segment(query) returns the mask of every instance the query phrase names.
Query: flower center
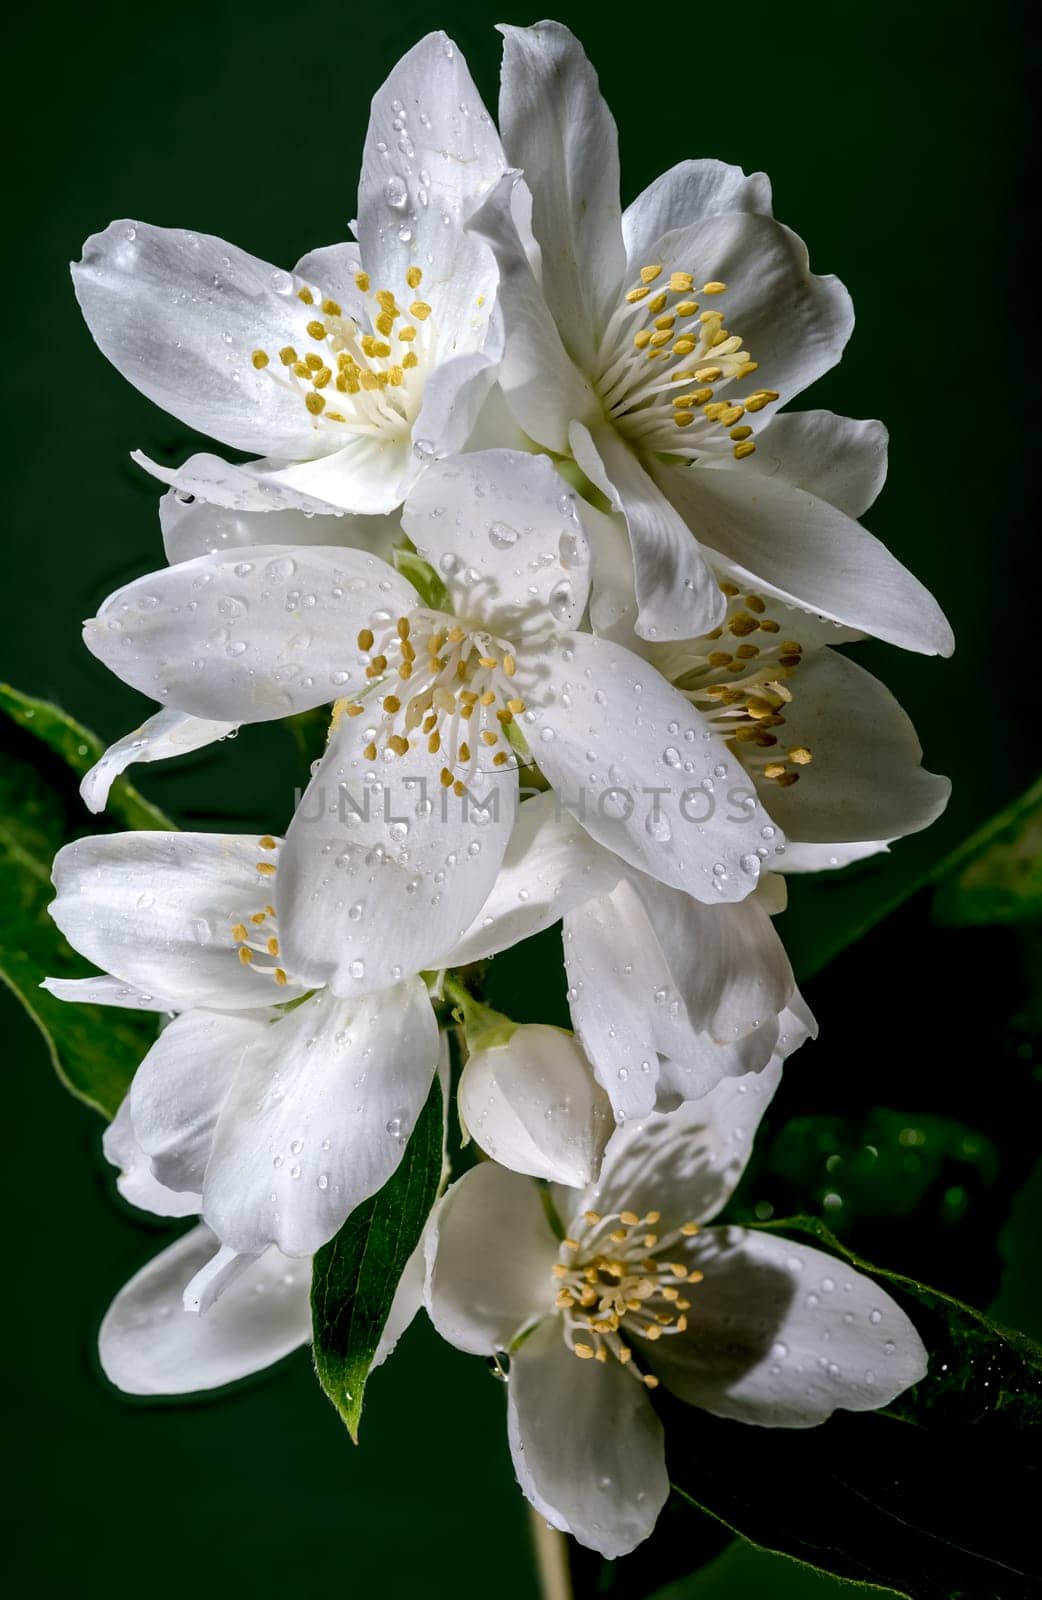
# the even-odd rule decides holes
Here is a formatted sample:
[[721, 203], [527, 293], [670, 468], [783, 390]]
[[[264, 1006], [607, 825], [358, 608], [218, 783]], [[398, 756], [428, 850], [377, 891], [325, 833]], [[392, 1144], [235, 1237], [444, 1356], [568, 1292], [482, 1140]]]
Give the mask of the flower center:
[[313, 312], [304, 327], [301, 346], [287, 345], [277, 352], [277, 366], [270, 353], [260, 348], [251, 353], [254, 368], [269, 371], [272, 381], [297, 392], [316, 429], [344, 434], [376, 436], [407, 431], [418, 409], [422, 388], [421, 366], [433, 340], [430, 304], [416, 297], [423, 277], [419, 266], [410, 266], [405, 273], [407, 309], [403, 309], [390, 289], [371, 290], [369, 275], [360, 271], [355, 276], [355, 285], [370, 304], [370, 331], [366, 331], [333, 300], [306, 286], [298, 291], [298, 299]]
[[627, 1339], [654, 1340], [685, 1331], [691, 1302], [684, 1297], [684, 1291], [704, 1276], [678, 1259], [665, 1259], [663, 1253], [698, 1233], [698, 1225], [690, 1221], [661, 1237], [653, 1231], [661, 1216], [656, 1210], [641, 1216], [627, 1210], [607, 1215], [586, 1210], [575, 1236], [562, 1240], [558, 1261], [552, 1269], [557, 1288], [555, 1306], [565, 1319], [566, 1340], [577, 1358], [605, 1362], [612, 1356], [650, 1389], [656, 1387], [659, 1380], [633, 1364], [633, 1350]]
[[[244, 920], [234, 923], [231, 929], [231, 937], [237, 947], [240, 961], [252, 971], [265, 978], [273, 980], [280, 988], [290, 982], [287, 973], [279, 963], [280, 951], [275, 906], [268, 904]], [[256, 862], [256, 870], [264, 878], [274, 877], [277, 869], [275, 858]], [[259, 848], [266, 852], [277, 852], [277, 841], [268, 834], [258, 840]]]
[[720, 586], [729, 603], [724, 624], [703, 638], [686, 645], [660, 663], [667, 677], [715, 727], [751, 775], [787, 788], [799, 781], [799, 769], [812, 762], [811, 748], [799, 743], [787, 744], [782, 733], [793, 694], [788, 682], [801, 664], [803, 646], [796, 640], [782, 636], [782, 624], [769, 614], [767, 601], [757, 593], [742, 594], [735, 584], [723, 581]]
[[[358, 634], [358, 648], [370, 659], [364, 673], [376, 690], [387, 690], [380, 699], [381, 721], [365, 729], [364, 759], [376, 761], [380, 748], [400, 758], [424, 741], [429, 754], [443, 753], [441, 784], [461, 796], [475, 771], [503, 768], [516, 760], [508, 731], [526, 707], [512, 687], [518, 665], [509, 645], [483, 629], [467, 627], [446, 614], [418, 609], [407, 617], [389, 618], [378, 632], [366, 627]], [[371, 714], [374, 700], [339, 700], [334, 707], [334, 726], [342, 714], [351, 717]]]
[[693, 273], [674, 270], [664, 277], [661, 263], [642, 267], [638, 284], [628, 290], [609, 323], [602, 341], [602, 371], [595, 382], [607, 415], [631, 440], [645, 448], [692, 456], [730, 440], [735, 459], [742, 460], [756, 450], [745, 413], [755, 413], [780, 397], [775, 391], [760, 389], [741, 399], [719, 393], [735, 380], [749, 376], [759, 366], [742, 347], [741, 337], [728, 331], [720, 308], [703, 309], [694, 294], [712, 298], [726, 294], [726, 284], [711, 279], [696, 291]]

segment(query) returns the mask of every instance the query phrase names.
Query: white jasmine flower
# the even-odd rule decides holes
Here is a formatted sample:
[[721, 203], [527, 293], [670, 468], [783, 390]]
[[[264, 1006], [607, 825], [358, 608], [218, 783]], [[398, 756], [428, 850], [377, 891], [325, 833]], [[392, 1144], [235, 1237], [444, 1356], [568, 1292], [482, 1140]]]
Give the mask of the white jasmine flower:
[[100, 979], [46, 981], [60, 998], [176, 1012], [138, 1068], [129, 1096], [129, 1125], [157, 1183], [176, 1193], [201, 1196], [201, 1213], [224, 1247], [212, 1266], [215, 1282], [196, 1286], [200, 1299], [209, 1300], [227, 1272], [273, 1245], [292, 1255], [310, 1254], [334, 1235], [354, 1207], [381, 1187], [397, 1166], [430, 1087], [438, 1056], [438, 1028], [426, 985], [408, 972], [380, 995], [346, 1003], [325, 990], [310, 992], [285, 968], [274, 901], [280, 842], [273, 837], [140, 832], [82, 839], [64, 848], [55, 860], [52, 915], [72, 945], [104, 971]]
[[930, 594], [853, 520], [865, 508], [841, 509], [835, 493], [823, 495], [814, 460], [823, 448], [854, 458], [840, 475], [855, 505], [877, 477], [883, 430], [821, 413], [772, 421], [778, 409], [837, 362], [854, 322], [848, 294], [836, 278], [812, 275], [803, 242], [771, 217], [768, 180], [710, 160], [680, 162], [621, 212], [616, 128], [580, 44], [562, 25], [546, 21], [526, 30], [506, 26], [500, 116], [505, 153], [516, 170], [503, 176], [471, 223], [496, 252], [507, 341], [499, 382], [518, 420], [530, 436], [552, 452], [571, 455], [593, 484], [624, 512], [633, 549], [641, 635], [652, 640], [683, 637], [718, 626], [724, 609], [707, 557], [723, 557], [785, 596], [829, 617], [912, 649], [948, 653], [951, 632]]
[[780, 1060], [759, 1075], [725, 1080], [699, 1103], [619, 1128], [608, 1146], [599, 1183], [584, 1192], [554, 1187], [548, 1193], [565, 1237], [555, 1235], [538, 1184], [490, 1162], [478, 1166], [452, 1186], [434, 1213], [427, 1237], [427, 1307], [438, 1330], [456, 1347], [482, 1355], [509, 1354], [508, 1429], [515, 1470], [526, 1498], [547, 1521], [611, 1558], [626, 1554], [650, 1534], [668, 1492], [661, 1426], [647, 1393], [661, 1382], [681, 1398], [720, 1416], [766, 1426], [806, 1427], [822, 1422], [834, 1409], [867, 1410], [883, 1406], [925, 1374], [926, 1354], [910, 1320], [877, 1285], [821, 1251], [764, 1232], [732, 1227], [702, 1227], [728, 1200], [745, 1165], [760, 1116], [779, 1078]]
[[[358, 191], [357, 241], [312, 251], [288, 274], [212, 236], [121, 220], [87, 242], [72, 275], [82, 310], [98, 346], [136, 387], [183, 422], [222, 443], [267, 458], [243, 468], [215, 464], [204, 497], [234, 507], [251, 481], [289, 507], [379, 513], [398, 505], [427, 460], [461, 448], [494, 375], [500, 342], [495, 320], [496, 267], [486, 246], [463, 228], [469, 213], [504, 168], [499, 140], [458, 51], [443, 34], [433, 32], [404, 56], [373, 100]], [[191, 462], [182, 486], [199, 493], [199, 477]]]
[[[547, 458], [490, 450], [434, 464], [415, 487], [404, 509], [402, 525], [447, 588], [449, 611], [433, 610], [401, 576], [372, 555], [346, 549], [265, 547], [197, 558], [139, 580], [110, 597], [85, 633], [89, 647], [124, 680], [190, 716], [233, 723], [276, 718], [338, 697], [327, 751], [287, 835], [283, 937], [294, 970], [343, 994], [385, 987], [395, 969], [418, 970], [461, 937], [491, 891], [515, 815], [518, 735], [592, 835], [635, 867], [709, 901], [737, 900], [752, 889], [761, 862], [754, 851], [766, 821], [740, 765], [704, 718], [648, 664], [610, 641], [579, 632], [590, 584], [584, 520]], [[692, 825], [683, 810], [701, 782], [719, 786], [721, 805]]]
[[[136, 1072], [128, 1098], [108, 1134], [110, 1158], [121, 1168], [123, 1192], [133, 1203], [176, 1216], [198, 1210], [224, 1247], [209, 1279], [192, 1291], [205, 1303], [219, 1292], [228, 1272], [272, 1245], [291, 1255], [311, 1254], [333, 1236], [354, 1207], [381, 1187], [397, 1166], [430, 1087], [438, 1056], [439, 1030], [426, 985], [413, 969], [400, 965], [392, 982], [362, 998], [345, 1001], [326, 988], [311, 989], [298, 979], [283, 948], [280, 880], [284, 847], [275, 837], [136, 832], [84, 838], [65, 847], [55, 859], [52, 916], [73, 947], [103, 970], [96, 978], [47, 980], [45, 986], [61, 999], [174, 1013]], [[558, 915], [605, 883], [604, 875], [538, 829], [538, 817], [520, 831], [511, 856], [511, 872], [523, 872], [533, 891], [517, 915], [505, 900], [482, 919], [481, 936], [494, 949], [535, 927], [552, 904]]]

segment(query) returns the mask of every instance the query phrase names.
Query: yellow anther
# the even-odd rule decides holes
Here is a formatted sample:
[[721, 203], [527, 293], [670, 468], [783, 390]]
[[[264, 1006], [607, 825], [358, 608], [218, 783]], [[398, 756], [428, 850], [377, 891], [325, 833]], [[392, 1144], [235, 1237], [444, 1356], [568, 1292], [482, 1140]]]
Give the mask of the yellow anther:
[[279, 967], [274, 970], [273, 976], [276, 982], [279, 986], [285, 986], [289, 980], [286, 972], [283, 968]]
[[233, 940], [238, 941], [245, 941], [248, 937], [248, 930], [242, 923], [234, 925], [231, 931]]
[[300, 301], [307, 305], [312, 305], [314, 302], [314, 296], [311, 290], [307, 287], [303, 287], [297, 292], [297, 296]]
[[677, 339], [674, 348], [674, 354], [680, 356], [689, 354], [695, 349], [695, 341], [686, 334]]
[[718, 366], [709, 366], [696, 370], [695, 375], [696, 380], [701, 383], [712, 383], [717, 381], [722, 375], [722, 369]]
[[376, 744], [370, 741], [363, 749], [363, 755], [365, 760], [374, 761], [377, 757], [377, 749]]
[[360, 651], [367, 652], [371, 649], [374, 643], [374, 635], [371, 629], [365, 628], [360, 630], [357, 636], [357, 646]]
[[620, 1213], [620, 1221], [628, 1227], [638, 1226], [640, 1220], [639, 1216], [631, 1211], [624, 1211]]
[[744, 413], [744, 408], [741, 404], [727, 407], [719, 419], [724, 426], [729, 426], [734, 423], [738, 422]]
[[636, 303], [646, 298], [650, 291], [647, 286], [643, 285], [627, 292], [625, 297], [627, 301], [632, 304]]
[[500, 751], [493, 758], [493, 766], [503, 766], [510, 760], [509, 756], [506, 752]]
[[305, 397], [305, 403], [306, 407], [311, 414], [316, 416], [322, 413], [325, 407], [326, 402], [323, 396], [315, 391], [311, 391]]
[[256, 864], [256, 870], [263, 875], [269, 876], [274, 875], [276, 871], [276, 867], [273, 863], [265, 862], [260, 862]]
[[464, 763], [470, 762], [471, 757], [471, 752], [469, 744], [464, 740], [459, 747], [459, 760]]
[[355, 274], [354, 279], [357, 288], [363, 293], [367, 293], [370, 288], [370, 279], [369, 274], [363, 271], [360, 271]]
[[699, 304], [695, 301], [683, 301], [676, 304], [675, 311], [678, 316], [685, 318], [696, 314], [699, 310]]
[[332, 299], [328, 298], [322, 302], [322, 310], [325, 315], [338, 317], [342, 315], [342, 309], [339, 303]]
[[703, 285], [702, 292], [706, 294], [719, 294], [725, 292], [727, 287], [725, 283], [713, 280]]
[[640, 271], [640, 278], [645, 285], [652, 283], [662, 274], [662, 268], [661, 264], [644, 266]]
[[739, 377], [745, 377], [758, 369], [759, 363], [753, 360], [748, 360], [741, 363], [738, 367], [736, 375]]
[[789, 749], [788, 754], [788, 759], [796, 765], [807, 765], [811, 763], [812, 759], [812, 752], [805, 746], [796, 746]]
[[382, 702], [384, 711], [391, 714], [397, 713], [400, 709], [401, 703], [398, 697], [393, 695], [387, 695]]
[[752, 429], [747, 425], [743, 425], [730, 430], [730, 438], [736, 442], [740, 442], [750, 437], [752, 433]]
[[385, 337], [389, 337], [393, 330], [393, 325], [395, 318], [395, 314], [387, 311], [382, 311], [376, 319], [375, 326], [378, 332]]
[[498, 741], [498, 737], [496, 733], [486, 729], [482, 731], [481, 736], [482, 742], [489, 746], [495, 745]]
[[245, 965], [250, 964], [253, 960], [253, 951], [245, 946], [240, 946], [238, 953], [240, 961]]
[[447, 768], [442, 767], [440, 774], [440, 782], [442, 787], [448, 788], [452, 786], [454, 781], [451, 771]]
[[267, 850], [273, 850], [277, 848], [277, 842], [271, 835], [266, 835], [261, 837], [258, 841], [260, 848]]
[[755, 442], [751, 439], [735, 445], [733, 453], [735, 459], [740, 460], [745, 458], [754, 453], [756, 448]]
[[664, 309], [668, 302], [668, 297], [667, 293], [663, 291], [652, 298], [648, 304], [648, 309], [652, 314], [660, 312]]
[[416, 265], [412, 265], [407, 270], [405, 276], [406, 282], [409, 288], [414, 289], [418, 288], [422, 280], [423, 273], [420, 267]]
[[689, 1221], [680, 1226], [680, 1233], [685, 1236], [690, 1237], [697, 1235], [700, 1231], [700, 1225], [693, 1221]]
[[595, 1354], [594, 1348], [587, 1344], [582, 1342], [578, 1342], [573, 1346], [574, 1354], [581, 1359], [593, 1359]]
[[523, 713], [525, 709], [525, 703], [522, 699], [516, 698], [511, 698], [507, 703], [508, 710], [514, 715], [519, 715]]
[[425, 321], [431, 314], [431, 306], [424, 301], [416, 300], [411, 303], [409, 309], [410, 315], [418, 321]]
[[661, 329], [650, 336], [648, 342], [653, 349], [659, 349], [670, 342], [672, 334], [670, 329]]
[[288, 367], [292, 366], [297, 362], [298, 358], [296, 350], [291, 346], [286, 346], [281, 349], [279, 353], [279, 358], [282, 364]]
[[268, 366], [269, 362], [269, 358], [265, 351], [257, 349], [253, 351], [251, 359], [255, 369], [261, 370]]
[[310, 379], [311, 371], [306, 361], [297, 361], [292, 368], [295, 376], [305, 379]]
[[306, 329], [310, 337], [318, 341], [324, 340], [327, 336], [328, 331], [324, 323], [316, 319], [308, 322]]
[[453, 793], [458, 798], [462, 798], [466, 792], [466, 786], [462, 780], [456, 780], [453, 784]]
[[679, 428], [684, 428], [691, 425], [695, 419], [695, 413], [690, 410], [677, 410], [674, 414], [674, 419], [675, 425]]
[[409, 351], [404, 357], [401, 364], [403, 369], [410, 369], [418, 366], [418, 358], [414, 351]]
[[326, 387], [330, 382], [332, 378], [332, 374], [331, 370], [328, 366], [324, 366], [314, 373], [312, 381], [315, 388], [320, 389]]
[[388, 747], [397, 755], [402, 756], [408, 753], [410, 747], [408, 738], [397, 734], [391, 736], [388, 740]]
[[645, 349], [651, 341], [652, 336], [650, 330], [644, 329], [639, 331], [634, 335], [633, 342], [638, 349]]
[[266, 943], [266, 949], [268, 954], [276, 957], [279, 953], [279, 940], [275, 937], [270, 937]]
[[250, 919], [251, 923], [258, 926], [263, 924], [266, 919], [266, 912], [262, 911], [251, 915]]
[[667, 313], [655, 319], [654, 325], [656, 329], [664, 331], [671, 331], [675, 323], [675, 316], [671, 313]]
[[427, 748], [429, 753], [434, 754], [439, 753], [441, 746], [441, 740], [440, 733], [436, 729], [428, 738]]
[[693, 278], [690, 273], [675, 271], [670, 274], [669, 287], [673, 293], [682, 293], [690, 291], [693, 287]]

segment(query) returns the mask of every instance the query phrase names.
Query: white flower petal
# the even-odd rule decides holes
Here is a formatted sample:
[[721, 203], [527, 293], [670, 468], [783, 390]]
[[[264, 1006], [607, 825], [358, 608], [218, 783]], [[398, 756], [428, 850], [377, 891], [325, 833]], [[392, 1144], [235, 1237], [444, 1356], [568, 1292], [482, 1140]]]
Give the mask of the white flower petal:
[[591, 433], [582, 423], [574, 422], [569, 433], [572, 450], [581, 469], [623, 515], [629, 530], [638, 613], [637, 632], [644, 638], [658, 641], [707, 633], [719, 624], [727, 608], [719, 585], [694, 534], [615, 430], [602, 424]]
[[945, 809], [950, 793], [950, 781], [921, 767], [922, 752], [912, 724], [887, 687], [853, 661], [835, 651], [821, 650], [807, 654], [792, 679], [793, 701], [785, 710], [785, 741], [811, 750], [812, 762], [800, 768], [799, 783], [774, 793], [775, 784], [763, 785], [772, 818], [792, 837], [817, 843], [896, 839], [925, 828]]
[[785, 1009], [796, 985], [783, 944], [756, 892], [737, 904], [708, 907], [689, 895], [644, 878], [637, 885], [648, 919], [668, 963], [672, 984], [683, 998], [693, 1025], [721, 1042], [734, 1041]]
[[827, 411], [784, 412], [772, 418], [758, 435], [756, 452], [739, 462], [726, 455], [704, 457], [701, 468], [725, 469], [777, 478], [823, 500], [855, 520], [869, 509], [882, 489], [887, 473], [888, 433], [881, 421], [849, 419]]
[[697, 1263], [705, 1278], [695, 1289], [689, 1331], [656, 1345], [653, 1359], [665, 1383], [684, 1400], [719, 1415], [765, 1426], [807, 1427], [823, 1422], [836, 1408], [858, 1411], [882, 1407], [926, 1374], [927, 1354], [911, 1322], [883, 1290], [836, 1258], [802, 1244], [755, 1230], [709, 1229], [698, 1242]]
[[508, 842], [517, 810], [517, 774], [509, 766], [479, 789], [477, 782], [460, 798], [440, 783], [444, 753], [430, 753], [423, 738], [404, 756], [377, 765], [365, 758], [368, 715], [341, 718], [290, 826], [280, 868], [278, 906], [283, 955], [288, 969], [345, 996], [369, 993], [432, 965], [461, 939], [488, 896]]
[[145, 991], [107, 974], [79, 979], [44, 978], [39, 986], [63, 1001], [84, 1004], [113, 1006], [133, 1010], [143, 1010], [167, 1013], [178, 1010], [178, 1003], [168, 996]]
[[620, 876], [621, 864], [617, 856], [598, 845], [570, 814], [562, 809], [560, 799], [552, 791], [527, 798], [521, 806], [492, 890], [461, 942], [443, 957], [447, 966], [460, 966], [489, 957], [549, 927], [574, 907], [593, 897], [609, 893]]
[[552, 1310], [554, 1295], [553, 1265], [558, 1255], [558, 1244], [543, 1209], [536, 1184], [493, 1163], [481, 1163], [454, 1183], [435, 1208], [427, 1231], [425, 1305], [438, 1333], [457, 1348], [485, 1356], [508, 1350], [521, 1331]]
[[399, 1164], [430, 1087], [438, 1057], [438, 1029], [425, 985], [416, 977], [370, 998], [346, 1003], [325, 990], [280, 1016], [246, 1051], [219, 1118], [203, 1189], [203, 1216], [224, 1244], [244, 1253], [257, 1252], [274, 1243], [291, 1255], [311, 1254], [332, 1237], [355, 1207], [383, 1186]]
[[463, 228], [471, 211], [503, 171], [505, 164], [497, 132], [479, 97], [461, 53], [444, 33], [432, 32], [401, 57], [373, 99], [359, 185], [357, 234], [363, 262], [375, 289], [386, 288], [408, 305], [407, 269], [417, 263], [424, 272], [418, 296], [432, 306], [431, 320], [440, 358], [481, 348], [494, 304], [497, 273], [489, 251]]
[[48, 909], [74, 949], [120, 980], [167, 1006], [173, 996], [177, 1009], [204, 1006], [242, 1010], [292, 998], [301, 991], [292, 985], [280, 989], [244, 966], [232, 930], [262, 911], [273, 895], [272, 873], [258, 871], [258, 863], [273, 868], [279, 853], [248, 836], [138, 831], [82, 838], [64, 847], [56, 856], [52, 873], [58, 894]]
[[482, 351], [468, 353], [445, 360], [434, 369], [425, 385], [422, 405], [414, 426], [414, 453], [419, 452], [420, 460], [448, 456], [464, 448], [472, 434], [496, 377], [503, 346], [502, 318], [496, 317]]
[[[730, 333], [737, 334], [759, 369], [752, 386], [761, 385], [779, 394], [784, 405], [838, 362], [853, 327], [853, 311], [848, 293], [838, 278], [812, 274], [805, 244], [796, 234], [770, 217], [739, 210], [700, 218], [660, 241], [660, 259], [669, 267], [688, 270], [726, 284], [726, 291], [713, 301], [713, 309], [721, 312]], [[757, 433], [773, 412], [771, 408], [748, 418]], [[731, 383], [716, 391], [719, 397], [733, 394]]]
[[530, 210], [530, 193], [517, 172], [507, 172], [469, 222], [472, 231], [487, 242], [494, 253], [499, 272], [498, 300], [505, 319], [506, 345], [499, 375], [501, 389], [516, 419], [528, 435], [547, 448], [563, 454], [569, 451], [568, 432], [572, 418], [592, 419], [601, 412], [592, 390], [565, 350], [531, 263], [534, 246], [527, 247], [521, 230], [525, 212]]
[[319, 514], [305, 509], [250, 508], [240, 509], [199, 499], [186, 499], [183, 491], [172, 490], [160, 500], [160, 521], [167, 560], [172, 564], [231, 549], [268, 544], [288, 546], [347, 546], [367, 550], [390, 562], [393, 544], [402, 539], [399, 516], [354, 516], [344, 512]]
[[658, 245], [665, 235], [686, 227], [704, 217], [732, 211], [744, 211], [770, 215], [772, 210], [771, 184], [765, 173], [745, 174], [742, 169], [714, 159], [683, 160], [657, 178], [628, 206], [621, 218], [629, 275], [637, 274], [642, 266], [659, 262]]
[[422, 1307], [425, 1275], [425, 1259], [424, 1242], [422, 1238], [408, 1259], [400, 1277], [378, 1344], [370, 1365], [370, 1371], [383, 1364], [392, 1353]]
[[171, 1190], [196, 1196], [201, 1195], [217, 1122], [236, 1071], [246, 1049], [267, 1034], [271, 1016], [237, 1015], [194, 1009], [177, 1016], [162, 1032], [139, 1066], [129, 1090], [130, 1116], [136, 1141], [148, 1157], [155, 1180]]
[[519, 1025], [506, 1044], [473, 1052], [467, 1062], [458, 1088], [460, 1115], [476, 1143], [493, 1159], [514, 1171], [580, 1188], [593, 1181], [614, 1124], [609, 1100], [596, 1083], [590, 1066], [572, 1036], [559, 1029], [541, 1024]]
[[159, 1182], [153, 1174], [148, 1156], [138, 1141], [133, 1126], [129, 1093], [124, 1097], [114, 1119], [107, 1127], [103, 1136], [103, 1151], [106, 1159], [120, 1171], [116, 1187], [127, 1202], [154, 1215], [174, 1217], [198, 1214], [201, 1204], [199, 1193], [173, 1191]]
[[589, 588], [589, 548], [577, 500], [548, 458], [511, 450], [490, 450], [457, 456], [431, 466], [413, 488], [403, 510], [403, 527], [418, 549], [445, 580], [457, 615], [479, 619], [493, 632], [516, 640], [531, 626], [544, 626], [549, 618], [562, 627], [577, 627], [585, 611]]
[[877, 840], [824, 844], [797, 842], [788, 842], [784, 854], [775, 864], [774, 870], [779, 873], [790, 874], [838, 869], [889, 851], [891, 841]]
[[504, 42], [499, 116], [507, 158], [513, 167], [523, 170], [533, 198], [532, 227], [542, 251], [544, 295], [554, 320], [575, 359], [586, 368], [596, 353], [600, 334], [617, 298], [624, 268], [619, 191], [618, 139], [615, 122], [600, 92], [596, 74], [576, 37], [558, 22], [543, 22], [529, 28], [501, 26]]
[[[609, 1143], [598, 1183], [589, 1190], [576, 1209], [591, 1208], [603, 1213], [631, 1210], [641, 1215], [653, 1210], [661, 1213], [660, 1235], [689, 1221], [702, 1223], [717, 1215], [734, 1191], [747, 1164], [757, 1130], [782, 1076], [782, 1058], [778, 1055], [761, 1071], [723, 1079], [701, 1099], [686, 1102], [666, 1114], [656, 1112], [617, 1127]], [[572, 1220], [570, 1215], [562, 1219], [568, 1226]]]
[[508, 1388], [508, 1432], [515, 1471], [525, 1497], [546, 1520], [610, 1560], [626, 1554], [649, 1536], [669, 1493], [662, 1428], [642, 1383], [615, 1361], [578, 1361], [565, 1344], [556, 1317], [535, 1331], [512, 1358]]
[[415, 602], [415, 590], [388, 565], [366, 552], [342, 548], [261, 546], [191, 560], [139, 579], [110, 596], [84, 630], [88, 648], [124, 681], [195, 716], [242, 722], [277, 719], [351, 692], [365, 681], [356, 636], [378, 610], [407, 613]]
[[422, 463], [414, 454], [411, 436], [403, 426], [400, 432], [389, 431], [373, 436], [358, 436], [341, 448], [314, 459], [267, 471], [264, 479], [278, 490], [288, 491], [298, 502], [306, 505], [317, 500], [338, 509], [368, 516], [381, 516], [391, 513], [401, 502], [411, 482], [421, 469]]
[[185, 1311], [181, 1304], [184, 1285], [215, 1250], [214, 1237], [206, 1227], [198, 1226], [161, 1252], [121, 1288], [104, 1317], [99, 1336], [99, 1355], [106, 1377], [123, 1392], [136, 1395], [172, 1395], [213, 1389], [264, 1369], [310, 1340], [310, 1262], [289, 1261], [273, 1249], [256, 1259], [204, 1317]]
[[77, 297], [95, 342], [123, 375], [151, 400], [189, 426], [235, 448], [292, 459], [304, 458], [322, 448], [323, 435], [315, 428], [298, 393], [252, 365], [253, 351], [263, 348], [273, 357], [280, 347], [305, 342], [306, 307], [295, 297], [300, 281], [228, 243], [208, 235], [121, 220], [85, 241], [82, 260], [71, 268]]
[[236, 731], [238, 724], [196, 718], [182, 712], [169, 709], [159, 712], [133, 731], [111, 745], [80, 782], [80, 794], [88, 810], [95, 814], [102, 812], [106, 806], [112, 782], [132, 764], [170, 758], [200, 749], [227, 737]]
[[[155, 462], [141, 451], [133, 451], [130, 458], [151, 475], [183, 495], [193, 497], [202, 502], [240, 512], [302, 511], [317, 516], [334, 514], [342, 515], [340, 508], [296, 491], [281, 483], [272, 475], [282, 464], [262, 460], [235, 465], [208, 453], [197, 453], [175, 469]], [[188, 559], [186, 553], [179, 555], [177, 559]]]
[[954, 647], [950, 628], [932, 595], [868, 531], [826, 502], [777, 478], [734, 471], [716, 471], [660, 466], [654, 470], [659, 486], [702, 544], [768, 584], [796, 605], [892, 643], [928, 654], [949, 655]]
[[674, 999], [668, 966], [649, 925], [644, 908], [627, 880], [607, 895], [570, 910], [564, 921], [564, 949], [572, 1023], [599, 1081], [608, 1094], [617, 1117], [623, 1120], [647, 1115], [656, 1105], [660, 1049], [673, 1042], [670, 1007]]
[[521, 722], [540, 769], [595, 839], [638, 869], [712, 904], [743, 898], [754, 887], [760, 864], [756, 851], [765, 817], [741, 766], [688, 702], [650, 666], [612, 642], [573, 632], [559, 635], [537, 669], [528, 667], [520, 689], [529, 708]]

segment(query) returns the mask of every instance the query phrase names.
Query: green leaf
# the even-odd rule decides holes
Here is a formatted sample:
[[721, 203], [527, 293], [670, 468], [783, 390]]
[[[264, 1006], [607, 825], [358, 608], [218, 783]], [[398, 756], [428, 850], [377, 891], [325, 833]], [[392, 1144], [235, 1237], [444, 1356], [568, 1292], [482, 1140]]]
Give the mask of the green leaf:
[[53, 855], [74, 834], [111, 828], [169, 828], [174, 825], [122, 778], [114, 784], [106, 819], [89, 818], [79, 799], [76, 785], [105, 749], [99, 739], [52, 704], [30, 698], [7, 685], [0, 685], [0, 743], [4, 758], [0, 775], [0, 976], [39, 1027], [59, 1078], [71, 1092], [109, 1118], [115, 1113], [139, 1061], [155, 1039], [156, 1018], [132, 1012], [62, 1002], [38, 987], [44, 976], [77, 977], [88, 971], [68, 946], [46, 911], [53, 894], [50, 876]]
[[980, 830], [943, 864], [936, 875], [939, 881], [933, 907], [934, 918], [948, 926], [1030, 923], [1042, 922], [1042, 779]]
[[313, 1265], [312, 1304], [315, 1367], [322, 1387], [357, 1444], [364, 1393], [370, 1369], [405, 1265], [419, 1242], [442, 1180], [444, 1117], [440, 1080], [435, 1076], [429, 1097], [418, 1119], [398, 1169], [379, 1192], [354, 1210], [333, 1240], [316, 1254]]
[[884, 1412], [858, 1416], [839, 1412], [819, 1429], [759, 1430], [693, 1412], [667, 1396], [662, 1400], [671, 1481], [678, 1496], [755, 1544], [864, 1586], [889, 1589], [917, 1600], [1019, 1599], [1040, 1592], [1042, 1554], [1036, 1541], [1038, 1444], [1042, 1428], [1042, 1350], [1020, 1334], [999, 1328], [975, 1310], [910, 1278], [876, 1268], [842, 1247], [821, 1222], [794, 1218], [770, 1230], [811, 1239], [878, 1283], [908, 1310], [932, 1355], [928, 1376]]

